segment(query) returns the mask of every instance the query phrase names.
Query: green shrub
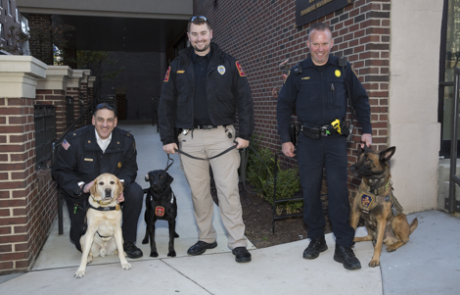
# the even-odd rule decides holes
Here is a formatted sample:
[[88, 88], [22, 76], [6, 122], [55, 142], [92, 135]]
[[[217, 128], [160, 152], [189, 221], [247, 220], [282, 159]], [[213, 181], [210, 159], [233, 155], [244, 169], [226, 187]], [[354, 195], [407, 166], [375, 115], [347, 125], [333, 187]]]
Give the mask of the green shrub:
[[[247, 179], [253, 187], [254, 187], [258, 190], [262, 190], [262, 197], [271, 204], [273, 204], [274, 186], [274, 179], [275, 157], [274, 153], [270, 150], [266, 148], [256, 148], [258, 155], [259, 153], [260, 158], [255, 155], [252, 151], [249, 155], [247, 171]], [[281, 169], [279, 162], [278, 163], [276, 199], [292, 198], [301, 189], [298, 174], [298, 169]], [[279, 216], [284, 211], [288, 214], [300, 212], [299, 211], [303, 203], [300, 201], [290, 201], [277, 204], [276, 212]], [[250, 143], [255, 142], [256, 147], [261, 142], [256, 139]], [[268, 168], [268, 172], [266, 167], [262, 161], [264, 161]]]

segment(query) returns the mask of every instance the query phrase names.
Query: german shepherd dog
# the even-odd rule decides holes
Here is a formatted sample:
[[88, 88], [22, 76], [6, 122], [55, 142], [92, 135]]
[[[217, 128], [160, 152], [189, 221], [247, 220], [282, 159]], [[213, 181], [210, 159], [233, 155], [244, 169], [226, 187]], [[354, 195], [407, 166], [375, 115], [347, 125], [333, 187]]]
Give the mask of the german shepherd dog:
[[353, 242], [368, 241], [374, 241], [374, 253], [372, 259], [369, 264], [370, 267], [375, 267], [380, 265], [380, 258], [382, 247], [382, 242], [386, 244], [388, 253], [394, 251], [409, 241], [409, 235], [413, 233], [418, 225], [418, 221], [416, 217], [409, 226], [405, 213], [402, 213], [403, 210], [394, 196], [392, 186], [389, 161], [395, 152], [396, 148], [391, 147], [379, 153], [371, 150], [366, 146], [363, 153], [359, 157], [358, 162], [350, 167], [351, 171], [362, 178], [362, 182], [356, 195], [351, 210], [351, 226], [356, 230], [360, 217], [363, 217], [368, 234], [366, 237], [355, 237]]
[[175, 257], [176, 253], [174, 247], [174, 239], [179, 237], [175, 230], [177, 211], [177, 204], [176, 199], [171, 187], [173, 179], [167, 172], [168, 168], [173, 164], [173, 161], [168, 154], [168, 163], [170, 159], [172, 162], [163, 170], [157, 170], [151, 171], [146, 175], [145, 180], [150, 183], [150, 187], [144, 190], [147, 195], [145, 200], [146, 204], [145, 220], [147, 225], [147, 229], [142, 244], [147, 244], [150, 237], [150, 249], [151, 247], [150, 257], [158, 257], [157, 247], [155, 241], [155, 224], [157, 219], [168, 220], [169, 234], [168, 257]]

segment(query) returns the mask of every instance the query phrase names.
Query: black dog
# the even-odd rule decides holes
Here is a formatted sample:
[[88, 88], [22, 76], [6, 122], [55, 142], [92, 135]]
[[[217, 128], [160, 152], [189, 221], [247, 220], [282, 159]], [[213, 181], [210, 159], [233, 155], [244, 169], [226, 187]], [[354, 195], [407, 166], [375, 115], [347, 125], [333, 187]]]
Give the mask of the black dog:
[[171, 188], [171, 184], [173, 179], [166, 171], [172, 164], [172, 163], [164, 170], [155, 170], [148, 173], [145, 180], [150, 183], [150, 188], [143, 190], [147, 193], [146, 200], [146, 205], [145, 220], [147, 224], [147, 229], [145, 237], [142, 242], [142, 244], [148, 244], [150, 235], [150, 246], [151, 248], [150, 257], [158, 257], [158, 254], [155, 241], [155, 223], [157, 219], [167, 220], [169, 225], [169, 252], [167, 256], [171, 257], [175, 257], [176, 253], [174, 249], [174, 239], [180, 236], [175, 232], [175, 228], [177, 211], [177, 205], [175, 196]]

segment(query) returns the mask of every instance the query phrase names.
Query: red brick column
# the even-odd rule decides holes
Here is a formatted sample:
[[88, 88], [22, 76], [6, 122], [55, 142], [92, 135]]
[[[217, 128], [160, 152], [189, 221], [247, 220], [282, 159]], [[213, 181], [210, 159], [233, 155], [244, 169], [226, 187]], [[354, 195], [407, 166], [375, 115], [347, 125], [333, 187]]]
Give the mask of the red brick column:
[[72, 69], [67, 66], [49, 66], [46, 73], [46, 79], [39, 80], [37, 86], [36, 97], [35, 104], [48, 104], [56, 106], [56, 135], [58, 139], [67, 129], [66, 112], [66, 103], [65, 99], [67, 87], [67, 82], [72, 75]]
[[25, 56], [0, 56], [2, 67], [0, 71], [0, 229], [0, 274], [29, 270], [46, 239], [52, 223], [57, 213], [57, 197], [56, 190], [52, 191], [53, 185], [49, 170], [36, 171], [34, 112], [35, 87], [38, 79], [45, 77], [46, 65], [33, 57]]

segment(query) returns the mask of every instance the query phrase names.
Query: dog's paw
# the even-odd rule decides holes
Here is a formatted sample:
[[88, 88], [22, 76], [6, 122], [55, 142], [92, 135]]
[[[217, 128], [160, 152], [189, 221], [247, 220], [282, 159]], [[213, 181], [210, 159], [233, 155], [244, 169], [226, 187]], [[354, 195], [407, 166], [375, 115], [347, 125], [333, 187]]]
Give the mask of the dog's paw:
[[166, 255], [169, 257], [176, 257], [176, 252], [175, 251], [171, 251]]
[[151, 257], [155, 258], [159, 256], [158, 252], [157, 252], [154, 251], [150, 253], [150, 257]]
[[380, 261], [378, 260], [371, 260], [369, 264], [369, 267], [376, 267], [380, 265]]
[[147, 244], [149, 242], [148, 238], [145, 238], [142, 240], [142, 244]]
[[388, 246], [387, 247], [387, 252], [392, 252], [396, 250], [397, 248], [392, 245]]
[[74, 276], [77, 278], [82, 278], [85, 274], [85, 270], [80, 270], [81, 269], [77, 270], [77, 271]]
[[131, 264], [126, 262], [127, 263], [122, 263], [121, 265], [123, 269], [123, 270], [127, 270], [131, 269]]

